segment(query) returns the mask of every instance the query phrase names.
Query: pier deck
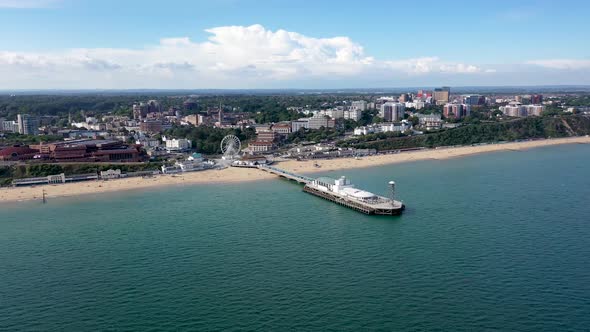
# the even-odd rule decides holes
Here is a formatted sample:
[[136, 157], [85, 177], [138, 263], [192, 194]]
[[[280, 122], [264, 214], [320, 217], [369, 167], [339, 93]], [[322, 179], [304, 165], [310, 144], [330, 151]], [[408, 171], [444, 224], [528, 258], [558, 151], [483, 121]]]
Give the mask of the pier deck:
[[363, 202], [345, 197], [339, 194], [317, 189], [313, 185], [314, 179], [312, 178], [293, 173], [282, 169], [266, 165], [258, 165], [259, 169], [278, 176], [304, 185], [303, 191], [338, 204], [369, 215], [400, 215], [405, 208], [404, 204], [398, 201], [388, 201], [384, 198], [381, 199], [374, 202]]
[[405, 208], [405, 206], [400, 202], [395, 201], [393, 204], [389, 203], [370, 204], [351, 200], [336, 194], [323, 191], [306, 185], [303, 190], [304, 191], [311, 194], [357, 211], [369, 215], [400, 215]]
[[284, 178], [290, 180], [297, 182], [301, 184], [308, 184], [312, 182], [313, 178], [308, 177], [289, 172], [275, 167], [263, 165], [258, 166], [259, 169]]

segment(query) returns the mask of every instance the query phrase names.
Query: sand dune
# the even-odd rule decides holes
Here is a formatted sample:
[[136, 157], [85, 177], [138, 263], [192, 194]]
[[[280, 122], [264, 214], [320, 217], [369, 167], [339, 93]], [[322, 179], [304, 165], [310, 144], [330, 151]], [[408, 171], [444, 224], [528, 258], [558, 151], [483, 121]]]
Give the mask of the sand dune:
[[[180, 174], [174, 176], [164, 175], [146, 179], [140, 178], [133, 178], [105, 181], [84, 182], [31, 187], [5, 188], [0, 189], [0, 202], [10, 202], [26, 200], [40, 200], [44, 189], [48, 198], [55, 197], [86, 195], [127, 190], [152, 190], [157, 187], [175, 185], [227, 183], [273, 179], [273, 175], [255, 169], [232, 168]], [[575, 137], [569, 138], [474, 146], [425, 150], [395, 154], [364, 157], [360, 159], [347, 158], [326, 160], [302, 161], [289, 161], [281, 162], [278, 167], [291, 171], [301, 173], [309, 173], [376, 166], [404, 162], [433, 159], [445, 159], [495, 151], [516, 150], [514, 151], [539, 147], [563, 144], [582, 143], [586, 144], [590, 143], [590, 137]]]

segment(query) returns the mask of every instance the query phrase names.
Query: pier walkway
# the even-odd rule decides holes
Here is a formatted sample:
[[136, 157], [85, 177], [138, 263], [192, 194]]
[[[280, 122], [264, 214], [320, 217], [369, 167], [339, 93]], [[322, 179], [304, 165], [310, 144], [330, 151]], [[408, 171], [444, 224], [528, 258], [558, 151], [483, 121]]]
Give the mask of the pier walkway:
[[301, 184], [307, 184], [311, 183], [314, 179], [312, 178], [293, 173], [274, 167], [265, 165], [260, 165], [257, 167], [261, 170], [277, 175], [277, 176], [285, 178], [289, 180], [295, 181]]

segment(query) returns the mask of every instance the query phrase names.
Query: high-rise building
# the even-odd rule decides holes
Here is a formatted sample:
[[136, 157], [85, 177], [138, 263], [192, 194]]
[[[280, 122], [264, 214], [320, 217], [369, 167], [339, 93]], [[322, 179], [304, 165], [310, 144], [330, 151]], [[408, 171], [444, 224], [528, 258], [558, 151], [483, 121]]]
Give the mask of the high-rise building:
[[185, 122], [191, 124], [195, 126], [198, 126], [199, 124], [199, 117], [197, 114], [193, 114], [191, 115], [187, 115], [184, 119]]
[[539, 116], [540, 116], [544, 110], [544, 106], [540, 105], [521, 105], [517, 104], [515, 105], [511, 105], [503, 106], [499, 108], [502, 113], [507, 116], [514, 117]]
[[367, 102], [363, 100], [359, 100], [361, 101], [353, 101], [351, 104], [351, 109], [355, 109], [358, 110], [363, 111], [367, 110]]
[[457, 118], [462, 118], [467, 116], [470, 115], [471, 110], [471, 106], [467, 104], [446, 104], [443, 108], [443, 112], [444, 116], [448, 118], [452, 117]]
[[528, 105], [526, 106], [527, 112], [527, 116], [540, 116], [544, 110], [544, 106], [540, 105]]
[[428, 90], [418, 90], [417, 97], [421, 99], [425, 99], [433, 96], [433, 92]]
[[405, 108], [405, 104], [399, 103], [389, 102], [385, 102], [381, 107], [379, 115], [386, 121], [401, 121], [404, 117]]
[[543, 102], [543, 95], [539, 94], [534, 94], [536, 95], [531, 95], [531, 104], [538, 105], [542, 104]]
[[434, 91], [433, 97], [437, 105], [443, 105], [449, 102], [450, 98], [450, 87], [443, 87], [441, 88], [436, 88]]
[[39, 118], [25, 114], [17, 114], [18, 131], [20, 134], [29, 135], [37, 135], [39, 132]]
[[148, 113], [156, 113], [161, 112], [161, 107], [159, 103], [155, 100], [149, 100], [147, 104], [147, 109]]
[[411, 101], [411, 98], [409, 94], [408, 93], [404, 93], [400, 95], [399, 100], [400, 103], [403, 103]]
[[5, 120], [1, 122], [0, 123], [0, 131], [8, 132], [13, 133], [18, 133], [19, 131], [18, 121], [13, 121]]
[[467, 95], [463, 96], [463, 102], [468, 105], [484, 105], [485, 103], [485, 97], [481, 95]]

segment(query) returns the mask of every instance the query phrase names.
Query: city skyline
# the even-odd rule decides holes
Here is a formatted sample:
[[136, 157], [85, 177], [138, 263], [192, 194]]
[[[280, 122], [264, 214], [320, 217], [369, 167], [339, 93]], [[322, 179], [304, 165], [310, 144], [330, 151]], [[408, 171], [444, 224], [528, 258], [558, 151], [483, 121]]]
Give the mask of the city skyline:
[[0, 52], [0, 89], [136, 89], [345, 88], [365, 88], [415, 86], [583, 85], [590, 84], [589, 46], [583, 40], [589, 29], [583, 22], [583, 14], [590, 6], [580, 1], [564, 1], [557, 4], [547, 1], [496, 2], [492, 5], [457, 1], [444, 4], [432, 1], [393, 4], [382, 1], [366, 1], [361, 4], [326, 1], [310, 6], [297, 1], [281, 2], [240, 0], [208, 1], [171, 1], [157, 4], [134, 1], [118, 4], [113, 1], [29, 0], [0, 0], [0, 38], [4, 39]]

